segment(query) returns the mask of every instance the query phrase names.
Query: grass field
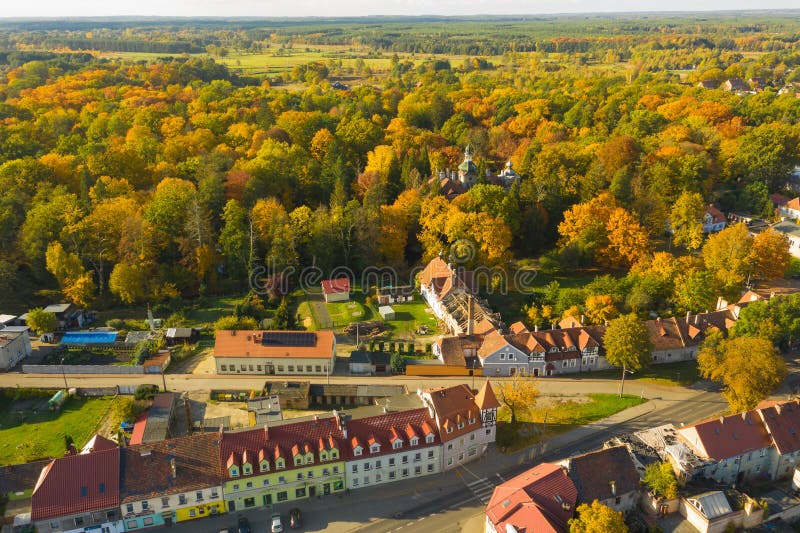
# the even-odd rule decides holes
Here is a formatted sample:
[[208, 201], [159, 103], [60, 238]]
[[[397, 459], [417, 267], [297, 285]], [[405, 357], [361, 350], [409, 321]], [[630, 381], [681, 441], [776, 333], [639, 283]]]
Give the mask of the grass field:
[[334, 327], [339, 328], [344, 327], [353, 322], [358, 322], [372, 320], [376, 318], [373, 314], [371, 307], [365, 305], [361, 302], [354, 299], [348, 301], [328, 303], [326, 305], [329, 314], [333, 322]]
[[[675, 386], [688, 386], [702, 379], [699, 373], [696, 361], [681, 361], [683, 362], [659, 364], [651, 366], [626, 377], [626, 383], [630, 381], [641, 381], [660, 385]], [[620, 379], [620, 370], [610, 369], [612, 370], [604, 370], [587, 374], [575, 375], [579, 378]]]
[[[112, 404], [111, 398], [96, 398], [92, 399], [70, 398], [59, 413], [47, 411], [46, 400], [25, 400], [21, 402], [11, 402], [0, 406], [0, 465], [15, 464], [41, 458], [62, 456], [65, 448], [64, 435], [71, 435], [77, 447], [82, 447], [94, 433], [107, 414]], [[30, 406], [34, 403], [45, 404], [36, 415], [26, 409], [21, 413], [17, 412], [20, 407]]]
[[498, 445], [506, 447], [508, 451], [515, 451], [556, 435], [602, 419], [631, 407], [642, 404], [648, 400], [633, 395], [599, 394], [589, 394], [581, 400], [567, 399], [553, 401], [550, 397], [544, 406], [534, 408], [521, 419], [515, 426], [510, 423], [510, 414], [507, 409], [501, 408], [498, 415]]
[[427, 326], [431, 334], [439, 333], [436, 319], [433, 314], [428, 312], [428, 306], [421, 300], [418, 301], [391, 305], [395, 312], [395, 320], [389, 321], [385, 321], [393, 338], [411, 338], [415, 330], [422, 326]]

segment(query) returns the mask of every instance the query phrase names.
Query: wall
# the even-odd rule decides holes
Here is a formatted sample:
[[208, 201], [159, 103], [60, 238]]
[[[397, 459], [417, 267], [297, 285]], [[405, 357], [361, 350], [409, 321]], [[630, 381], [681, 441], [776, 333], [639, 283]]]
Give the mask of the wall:
[[[394, 453], [371, 457], [368, 448], [363, 451], [364, 455], [346, 462], [346, 480], [348, 489], [367, 488], [372, 485], [387, 483], [439, 473], [441, 465], [441, 445], [425, 445], [422, 439], [419, 446], [406, 446]], [[416, 458], [419, 453], [419, 459]]]
[[[326, 375], [328, 368], [334, 364], [335, 359], [319, 357], [311, 358], [294, 358], [290, 357], [284, 358], [232, 357], [215, 358], [216, 372], [220, 374], [234, 374], [267, 375], [267, 366], [271, 365], [275, 375], [294, 375], [298, 376], [309, 375]], [[298, 372], [298, 367], [302, 367], [302, 372]], [[309, 372], [307, 366], [312, 366]], [[292, 370], [288, 370], [291, 364]], [[223, 371], [222, 366], [227, 367]], [[245, 369], [241, 370], [243, 364]]]
[[30, 374], [100, 374], [144, 374], [144, 367], [137, 365], [115, 366], [107, 365], [22, 365], [22, 372]]
[[[459, 366], [447, 365], [418, 365], [408, 364], [406, 367], [406, 375], [419, 376], [470, 376], [471, 369]], [[483, 376], [483, 370], [477, 367], [474, 371], [474, 376]]]
[[[0, 371], [8, 371], [30, 354], [32, 350], [29, 337], [27, 333], [2, 333], [10, 338], [5, 346], [0, 347]], [[15, 335], [15, 338], [10, 337]]]

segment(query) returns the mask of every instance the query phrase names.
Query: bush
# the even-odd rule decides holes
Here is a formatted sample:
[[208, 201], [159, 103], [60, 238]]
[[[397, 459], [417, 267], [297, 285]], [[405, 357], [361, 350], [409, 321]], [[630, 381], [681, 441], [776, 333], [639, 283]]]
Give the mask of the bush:
[[677, 496], [678, 488], [677, 480], [673, 470], [671, 464], [667, 462], [661, 463], [654, 463], [647, 466], [644, 477], [644, 481], [655, 495], [667, 498], [673, 498]]
[[405, 373], [406, 363], [405, 357], [398, 353], [393, 353], [390, 360], [390, 365], [393, 372], [398, 373]]
[[156, 385], [150, 385], [144, 384], [137, 387], [134, 395], [134, 399], [138, 401], [148, 400], [152, 400], [160, 388]]
[[218, 319], [214, 324], [214, 331], [227, 330], [253, 330], [258, 329], [258, 324], [254, 318], [248, 317], [225, 316]]

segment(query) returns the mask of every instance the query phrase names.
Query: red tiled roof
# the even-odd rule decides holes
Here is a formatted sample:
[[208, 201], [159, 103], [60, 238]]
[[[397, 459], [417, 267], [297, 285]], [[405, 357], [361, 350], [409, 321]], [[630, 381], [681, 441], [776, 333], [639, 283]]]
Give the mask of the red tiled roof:
[[148, 415], [148, 411], [144, 411], [138, 415], [133, 428], [131, 436], [129, 442], [130, 445], [134, 445], [142, 443], [143, 438], [147, 422]]
[[528, 333], [530, 332], [523, 322], [519, 321], [514, 323], [509, 326], [509, 330], [511, 334], [515, 334]]
[[115, 507], [119, 506], [120, 448], [116, 448], [85, 454], [73, 455], [55, 459], [42, 470], [31, 498], [31, 520], [37, 521]]
[[[446, 388], [442, 387], [424, 390], [425, 394], [429, 392], [435, 414], [441, 427], [446, 429], [451, 426], [452, 432], [442, 431], [440, 435], [443, 442], [449, 441], [476, 430], [482, 426], [479, 409], [475, 401], [475, 397], [469, 388], [462, 384]], [[464, 420], [463, 426], [460, 430], [454, 421], [460, 414]], [[470, 419], [475, 420], [473, 424], [468, 423]]]
[[444, 298], [450, 291], [457, 287], [461, 288], [470, 293], [474, 293], [472, 273], [461, 269], [454, 270], [440, 257], [435, 257], [426, 266], [417, 276], [423, 286], [432, 286], [433, 290], [440, 298]]
[[[329, 330], [322, 330], [314, 332], [299, 331], [225, 330], [216, 331], [214, 357], [224, 357], [279, 358], [283, 357], [304, 358], [332, 358], [334, 343], [334, 333]], [[265, 340], [265, 336], [275, 337], [275, 342]]]
[[82, 449], [81, 453], [88, 453], [113, 449], [118, 447], [117, 443], [96, 433]]
[[726, 217], [721, 211], [711, 204], [706, 206], [705, 211], [707, 213], [711, 216], [712, 222], [717, 223], [726, 221]]
[[348, 277], [344, 277], [334, 279], [324, 280], [321, 282], [322, 288], [324, 294], [333, 294], [346, 292], [350, 292], [350, 281]]
[[578, 492], [578, 501], [589, 504], [595, 500], [604, 500], [638, 490], [640, 486], [640, 478], [626, 447], [622, 445], [587, 453], [570, 459], [568, 464], [569, 476], [575, 485]]
[[[345, 421], [348, 434], [361, 442], [367, 441], [371, 438], [381, 445], [380, 451], [372, 453], [365, 447], [363, 454], [371, 457], [397, 452], [390, 444], [397, 440], [403, 441], [401, 450], [407, 451], [430, 446], [437, 445], [441, 442], [433, 428], [434, 424], [426, 408], [410, 410]], [[418, 437], [418, 445], [410, 446], [409, 426]], [[354, 456], [351, 448], [346, 451], [345, 457], [352, 460]], [[426, 443], [425, 439], [428, 434], [432, 434], [434, 438], [432, 443]], [[397, 428], [405, 428], [407, 439], [403, 439], [403, 433]]]
[[216, 433], [204, 433], [129, 447], [122, 450], [121, 484], [120, 493], [121, 503], [201, 489], [220, 485], [223, 473], [219, 459], [219, 449], [220, 435]]
[[773, 205], [777, 207], [781, 206], [785, 206], [790, 200], [790, 199], [783, 195], [776, 193], [768, 195]]
[[499, 408], [500, 404], [496, 397], [490, 384], [487, 378], [475, 397], [475, 402], [479, 409], [483, 410]]
[[788, 201], [786, 205], [786, 208], [798, 211], [800, 211], [800, 197], [796, 197]]
[[757, 409], [760, 416], [780, 455], [782, 455], [800, 450], [800, 402], [796, 401], [790, 401], [775, 404], [771, 406]]
[[756, 450], [769, 447], [771, 442], [760, 416], [752, 412], [746, 412], [713, 419], [677, 429], [678, 434], [703, 457], [711, 458], [717, 461], [733, 457]]
[[547, 463], [543, 463], [497, 486], [487, 506], [486, 513], [488, 518], [494, 526], [496, 531], [505, 532], [507, 525], [512, 525], [519, 533], [562, 532], [567, 531], [567, 523], [573, 514], [577, 497], [577, 491], [573, 483], [560, 466]]

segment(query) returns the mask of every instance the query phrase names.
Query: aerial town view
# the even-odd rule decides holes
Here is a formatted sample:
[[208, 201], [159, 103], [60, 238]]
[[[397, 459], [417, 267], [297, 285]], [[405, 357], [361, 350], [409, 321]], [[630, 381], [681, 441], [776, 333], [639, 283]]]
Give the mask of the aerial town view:
[[0, 6], [0, 526], [2, 533], [120, 533], [168, 529], [176, 533], [281, 533], [291, 531], [346, 533], [698, 533], [800, 531], [800, 6], [788, 1], [609, 2], [366, 0], [139, 0], [30, 0]]

